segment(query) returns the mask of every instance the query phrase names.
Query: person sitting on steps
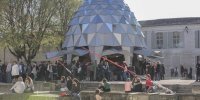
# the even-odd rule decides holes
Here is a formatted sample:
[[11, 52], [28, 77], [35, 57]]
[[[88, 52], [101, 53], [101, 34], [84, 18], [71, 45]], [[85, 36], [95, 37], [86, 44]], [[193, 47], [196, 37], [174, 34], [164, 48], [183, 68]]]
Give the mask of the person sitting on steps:
[[110, 85], [105, 78], [102, 80], [102, 82], [99, 87], [99, 89], [103, 91], [104, 92], [110, 92], [111, 91], [110, 86]]
[[25, 87], [25, 83], [24, 85], [23, 78], [22, 77], [18, 77], [18, 81], [14, 84], [10, 90], [14, 93], [24, 93]]
[[132, 91], [135, 92], [142, 92], [142, 84], [140, 78], [136, 75], [133, 79], [132, 84], [132, 88], [133, 86]]
[[33, 93], [34, 91], [34, 87], [33, 80], [30, 78], [32, 77], [26, 76], [25, 83], [26, 88], [25, 91], [27, 93]]

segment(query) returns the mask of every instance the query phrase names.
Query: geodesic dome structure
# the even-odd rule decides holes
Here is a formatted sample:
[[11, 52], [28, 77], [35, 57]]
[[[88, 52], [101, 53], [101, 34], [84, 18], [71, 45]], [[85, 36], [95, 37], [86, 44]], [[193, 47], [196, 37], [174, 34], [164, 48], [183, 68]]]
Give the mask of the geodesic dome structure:
[[69, 27], [69, 31], [65, 34], [66, 38], [63, 44], [63, 48], [67, 48], [69, 50], [73, 50], [76, 48], [74, 47], [79, 47], [88, 46], [90, 50], [94, 51], [99, 54], [102, 54], [104, 46], [111, 46], [113, 47], [118, 46], [122, 47], [122, 50], [126, 50], [130, 52], [131, 54], [133, 51], [133, 47], [145, 47], [144, 36], [142, 32], [141, 31], [141, 27], [137, 20], [136, 19], [133, 12], [131, 12], [129, 7], [125, 4], [123, 0], [85, 0], [78, 10], [74, 15], [70, 22]]

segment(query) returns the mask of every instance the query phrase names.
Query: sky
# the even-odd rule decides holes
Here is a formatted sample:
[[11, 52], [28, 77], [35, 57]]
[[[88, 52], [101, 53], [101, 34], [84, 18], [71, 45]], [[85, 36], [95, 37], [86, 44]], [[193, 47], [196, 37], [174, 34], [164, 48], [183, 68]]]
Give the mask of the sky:
[[134, 12], [135, 15], [138, 20], [150, 20], [154, 19], [171, 18], [189, 17], [200, 17], [200, 0], [125, 0], [125, 3], [129, 5], [130, 9]]

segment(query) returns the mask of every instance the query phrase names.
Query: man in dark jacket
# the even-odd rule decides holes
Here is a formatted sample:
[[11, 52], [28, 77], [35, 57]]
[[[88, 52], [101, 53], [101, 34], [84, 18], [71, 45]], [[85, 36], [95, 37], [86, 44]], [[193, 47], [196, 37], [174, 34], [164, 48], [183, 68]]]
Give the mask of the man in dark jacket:
[[157, 62], [156, 68], [155, 71], [156, 69], [155, 74], [155, 80], [158, 81], [160, 80], [160, 62]]
[[196, 81], [200, 81], [200, 60], [196, 65]]
[[160, 67], [160, 79], [163, 80], [164, 80], [165, 70], [164, 64], [161, 64]]

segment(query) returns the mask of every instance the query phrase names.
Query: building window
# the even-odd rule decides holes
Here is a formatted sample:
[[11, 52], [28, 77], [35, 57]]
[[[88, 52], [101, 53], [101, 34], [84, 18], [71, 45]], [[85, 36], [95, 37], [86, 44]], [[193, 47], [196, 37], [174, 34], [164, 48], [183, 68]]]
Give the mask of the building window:
[[177, 48], [181, 47], [180, 42], [180, 33], [178, 32], [173, 32], [173, 48]]
[[162, 49], [163, 47], [163, 33], [159, 32], [161, 33], [156, 33], [156, 43], [157, 47], [155, 48], [159, 49]]
[[195, 46], [196, 48], [200, 48], [200, 30], [196, 31], [195, 32]]

